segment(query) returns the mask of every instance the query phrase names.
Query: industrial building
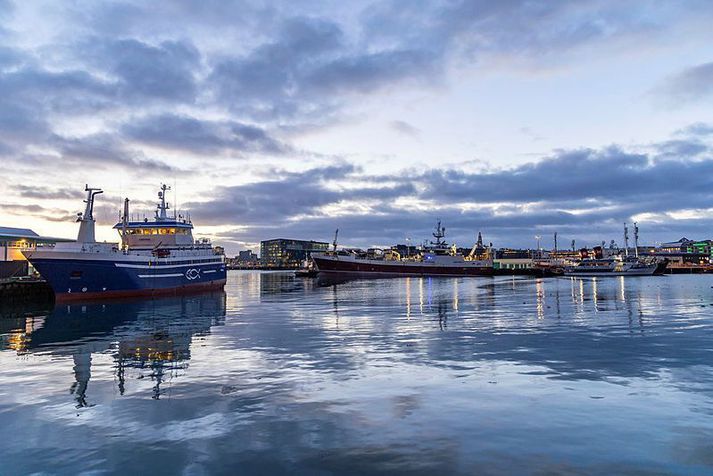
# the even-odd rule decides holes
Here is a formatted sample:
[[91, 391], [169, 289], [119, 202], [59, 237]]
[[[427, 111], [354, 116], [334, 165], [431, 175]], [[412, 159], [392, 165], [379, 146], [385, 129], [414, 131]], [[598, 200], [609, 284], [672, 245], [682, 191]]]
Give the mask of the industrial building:
[[14, 277], [26, 276], [32, 272], [31, 267], [21, 252], [34, 249], [38, 246], [53, 246], [56, 242], [72, 241], [56, 238], [42, 237], [30, 229], [4, 227], [0, 227], [0, 279], [4, 279]]
[[535, 252], [531, 250], [500, 249], [495, 251], [493, 259], [493, 267], [497, 270], [523, 270], [532, 269], [536, 263], [534, 258]]
[[260, 258], [262, 266], [273, 267], [299, 267], [302, 262], [309, 257], [312, 252], [323, 252], [328, 250], [329, 244], [325, 242], [309, 241], [279, 238], [269, 240], [261, 241], [260, 248]]

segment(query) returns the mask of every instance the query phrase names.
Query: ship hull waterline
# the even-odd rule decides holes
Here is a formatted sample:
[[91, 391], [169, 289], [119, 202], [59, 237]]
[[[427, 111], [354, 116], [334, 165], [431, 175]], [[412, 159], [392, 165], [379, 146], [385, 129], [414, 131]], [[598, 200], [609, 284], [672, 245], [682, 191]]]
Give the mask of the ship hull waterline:
[[656, 275], [652, 272], [586, 272], [578, 273], [570, 272], [566, 272], [561, 276], [568, 277], [633, 277], [640, 277], [653, 276]]
[[408, 264], [388, 264], [376, 263], [372, 261], [366, 262], [313, 258], [317, 271], [321, 274], [332, 275], [367, 276], [392, 277], [409, 276], [432, 276], [455, 277], [489, 277], [494, 275], [494, 269], [490, 267], [447, 266]]
[[[658, 267], [651, 267], [638, 270], [620, 271], [583, 271], [579, 272], [575, 271], [565, 271], [563, 275], [566, 277], [618, 277], [627, 276], [636, 277], [653, 276], [657, 274], [657, 273]], [[658, 273], [660, 275], [663, 273]]]
[[37, 259], [30, 259], [33, 265], [54, 291], [56, 300], [61, 302], [110, 298], [175, 295], [222, 289], [226, 282], [226, 271], [223, 263], [188, 264], [181, 266], [142, 266], [131, 263], [121, 263], [105, 260]]

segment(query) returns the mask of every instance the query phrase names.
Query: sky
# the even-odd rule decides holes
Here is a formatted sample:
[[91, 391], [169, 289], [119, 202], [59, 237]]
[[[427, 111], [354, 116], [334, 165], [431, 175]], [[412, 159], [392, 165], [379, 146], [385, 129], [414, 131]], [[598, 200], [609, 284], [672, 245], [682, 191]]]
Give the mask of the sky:
[[31, 228], [44, 236], [75, 237], [85, 184], [104, 189], [96, 208], [98, 240], [118, 241], [114, 229], [124, 197], [130, 197], [133, 214], [152, 216], [160, 184], [170, 184], [169, 202], [182, 213], [191, 213], [196, 236], [211, 238], [231, 255], [276, 237], [330, 241], [337, 227], [343, 246], [382, 246], [428, 239], [437, 219], [443, 220], [449, 242], [471, 247], [478, 232], [497, 247], [535, 247], [535, 235], [549, 248], [556, 231], [562, 244], [592, 245], [613, 239], [621, 244], [623, 223], [638, 221], [642, 242], [652, 244], [686, 238], [713, 239], [713, 21], [713, 2], [693, 0], [679, 2], [599, 0], [575, 2], [422, 0], [365, 2], [208, 0], [142, 1], [0, 1], [0, 225]]

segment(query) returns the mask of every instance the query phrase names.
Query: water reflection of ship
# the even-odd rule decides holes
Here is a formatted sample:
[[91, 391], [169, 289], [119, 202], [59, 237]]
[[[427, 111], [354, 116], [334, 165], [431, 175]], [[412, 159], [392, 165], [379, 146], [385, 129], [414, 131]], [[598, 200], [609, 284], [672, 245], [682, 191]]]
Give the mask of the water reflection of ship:
[[212, 293], [147, 300], [117, 301], [78, 305], [59, 306], [46, 316], [26, 317], [24, 323], [13, 318], [17, 327], [6, 332], [6, 338], [0, 341], [0, 350], [9, 349], [15, 350], [18, 354], [39, 353], [62, 357], [71, 356], [73, 360], [75, 381], [70, 388], [79, 407], [88, 406], [87, 389], [91, 375], [92, 354], [109, 353], [114, 360], [118, 390], [123, 395], [126, 389], [127, 370], [133, 369], [138, 372], [138, 378], [150, 377], [153, 382], [152, 397], [157, 400], [162, 393], [161, 383], [178, 375], [180, 371], [185, 369], [190, 358], [190, 346], [195, 336], [208, 336], [211, 326], [223, 324], [226, 310], [226, 296], [224, 292]]

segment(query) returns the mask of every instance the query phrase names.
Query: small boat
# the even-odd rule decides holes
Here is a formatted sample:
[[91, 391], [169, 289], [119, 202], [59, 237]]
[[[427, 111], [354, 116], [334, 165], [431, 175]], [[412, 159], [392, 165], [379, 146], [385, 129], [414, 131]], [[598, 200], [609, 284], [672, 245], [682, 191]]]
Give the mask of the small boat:
[[303, 262], [301, 267], [295, 271], [295, 276], [300, 277], [305, 277], [310, 278], [318, 276], [318, 272], [315, 268], [313, 263], [309, 258]]

